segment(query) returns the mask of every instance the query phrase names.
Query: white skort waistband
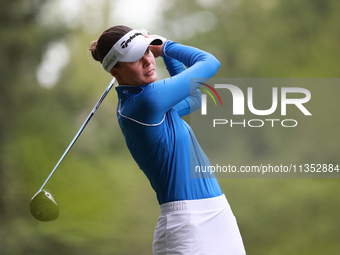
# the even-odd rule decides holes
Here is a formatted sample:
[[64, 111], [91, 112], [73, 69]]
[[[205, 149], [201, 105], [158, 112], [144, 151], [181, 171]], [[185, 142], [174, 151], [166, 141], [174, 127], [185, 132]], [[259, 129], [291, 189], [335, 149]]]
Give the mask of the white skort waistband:
[[216, 197], [203, 199], [191, 200], [187, 200], [177, 201], [165, 203], [160, 206], [161, 211], [161, 215], [164, 215], [176, 212], [200, 212], [205, 211], [218, 210], [223, 208], [230, 207], [228, 202], [224, 194], [223, 195]]

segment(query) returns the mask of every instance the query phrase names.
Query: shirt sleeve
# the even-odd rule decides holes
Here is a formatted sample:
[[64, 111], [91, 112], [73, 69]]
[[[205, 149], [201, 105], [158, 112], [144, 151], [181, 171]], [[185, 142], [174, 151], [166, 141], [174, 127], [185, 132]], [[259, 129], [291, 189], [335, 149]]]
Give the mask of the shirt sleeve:
[[[185, 99], [174, 106], [175, 109], [179, 115], [181, 117], [185, 116], [195, 111], [201, 107], [201, 94], [198, 88], [188, 97], [186, 98]], [[163, 56], [163, 59], [170, 76], [174, 76], [186, 70], [185, 66], [179, 61], [175, 59], [171, 58], [167, 56]]]
[[179, 115], [181, 117], [185, 116], [195, 111], [201, 107], [201, 94], [198, 88], [196, 91], [179, 103], [174, 106], [175, 109]]
[[177, 60], [164, 55], [163, 58], [163, 60], [170, 75], [170, 76], [174, 76], [186, 70], [186, 68], [181, 62]]
[[[182, 45], [178, 43], [170, 41], [165, 41], [163, 48], [163, 56], [174, 59], [184, 64], [187, 68], [174, 76], [155, 82], [143, 87], [143, 92], [137, 96], [130, 99], [128, 103], [130, 106], [131, 111], [128, 116], [144, 123], [152, 124], [161, 122], [167, 112], [181, 102], [186, 99], [191, 95], [197, 94], [197, 89], [201, 86], [200, 82], [204, 83], [215, 75], [220, 65], [219, 61], [212, 55], [199, 49], [189, 46]], [[170, 71], [180, 70], [177, 61], [176, 67]], [[191, 78], [199, 78], [194, 81], [196, 82], [191, 82]], [[183, 104], [181, 108], [179, 105], [176, 109], [183, 108]]]

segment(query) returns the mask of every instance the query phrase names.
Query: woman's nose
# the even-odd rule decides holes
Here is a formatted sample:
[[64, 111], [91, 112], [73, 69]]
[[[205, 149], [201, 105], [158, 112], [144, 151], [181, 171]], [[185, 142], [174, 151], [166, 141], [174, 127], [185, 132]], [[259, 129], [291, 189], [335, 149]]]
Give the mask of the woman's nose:
[[145, 54], [142, 58], [141, 60], [143, 61], [143, 64], [147, 66], [151, 64], [151, 57]]

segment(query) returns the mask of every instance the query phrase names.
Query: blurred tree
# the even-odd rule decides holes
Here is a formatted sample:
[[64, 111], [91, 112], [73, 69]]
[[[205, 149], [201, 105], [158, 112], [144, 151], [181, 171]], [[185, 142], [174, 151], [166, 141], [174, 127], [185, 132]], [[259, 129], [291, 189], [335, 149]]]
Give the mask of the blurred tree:
[[[108, 18], [116, 1], [1, 0], [2, 6], [0, 13], [0, 54], [2, 58], [0, 64], [0, 253], [7, 255], [32, 254], [150, 254], [153, 230], [158, 214], [158, 205], [148, 182], [135, 164], [127, 150], [122, 136], [114, 117], [116, 100], [114, 92], [110, 93], [93, 120], [72, 150], [72, 157], [66, 157], [59, 174], [55, 175], [49, 186], [62, 205], [61, 218], [53, 223], [43, 224], [32, 219], [28, 211], [29, 200], [56, 162], [105, 88], [111, 77], [106, 75], [99, 64], [94, 62], [89, 55], [87, 49], [89, 42], [96, 39], [109, 23], [121, 24], [115, 17]], [[215, 54], [222, 64], [217, 77], [338, 77], [339, 41], [338, 31], [339, 17], [339, 4], [336, 0], [320, 1], [298, 0], [294, 1], [266, 0], [206, 0], [184, 1], [163, 1], [166, 12], [155, 31], [170, 39], [202, 48]], [[221, 179], [221, 183], [225, 190], [239, 220], [249, 253], [254, 254], [299, 254], [303, 253], [314, 254], [310, 239], [319, 239], [318, 231], [323, 234], [323, 247], [333, 254], [340, 249], [334, 238], [339, 236], [339, 222], [336, 217], [340, 210], [337, 195], [340, 187], [337, 181], [297, 180], [292, 181], [276, 180], [235, 180]], [[42, 61], [45, 51], [56, 45], [50, 42], [65, 42], [70, 53], [70, 62], [56, 86], [48, 89], [39, 85], [36, 79], [36, 70]], [[256, 136], [251, 146], [255, 152], [261, 145], [264, 149], [261, 153], [268, 155], [267, 141], [273, 141], [269, 134], [249, 133], [245, 138]], [[119, 0], [121, 14], [131, 12], [131, 6]], [[71, 4], [71, 10], [59, 10], [52, 4], [61, 2], [65, 5]], [[335, 138], [330, 148], [336, 160], [338, 143]], [[338, 127], [328, 123], [329, 133]], [[314, 213], [320, 213], [325, 217], [317, 217]], [[46, 17], [41, 20], [42, 11]], [[329, 101], [328, 106], [335, 106]]]
[[[0, 249], [1, 254], [18, 251], [15, 247], [9, 245], [11, 237], [10, 227], [6, 229], [5, 225], [10, 223], [11, 219], [19, 216], [26, 215], [26, 211], [18, 210], [20, 209], [16, 206], [22, 202], [22, 190], [25, 186], [25, 182], [22, 175], [22, 169], [18, 169], [16, 160], [19, 159], [11, 153], [21, 151], [28, 148], [20, 148], [20, 141], [25, 140], [25, 128], [31, 126], [29, 110], [32, 103], [39, 104], [43, 96], [39, 89], [35, 76], [37, 67], [41, 59], [42, 54], [47, 43], [54, 38], [59, 37], [65, 32], [61, 28], [48, 29], [37, 26], [36, 18], [41, 6], [46, 1], [42, 0], [2, 0], [0, 12], [0, 29], [1, 33], [0, 40], [0, 54], [1, 58], [0, 65], [0, 75], [1, 79], [0, 90], [0, 200], [0, 224], [1, 228]], [[23, 117], [23, 121], [18, 121]], [[23, 132], [18, 134], [17, 131]], [[16, 151], [12, 149], [16, 147]]]
[[221, 68], [217, 77], [328, 77], [339, 77], [339, 71], [337, 67], [340, 52], [338, 47], [340, 39], [338, 27], [340, 23], [340, 18], [338, 14], [339, 4], [337, 0], [320, 0], [310, 1], [306, 0], [290, 1], [243, 0], [211, 1], [207, 0], [185, 1], [175, 0], [168, 4], [171, 6], [164, 15], [163, 31], [167, 37], [202, 48], [215, 54], [221, 62]]
[[46, 34], [42, 31], [37, 30], [35, 23], [35, 19], [39, 3], [38, 1], [9, 1], [3, 0], [0, 12], [0, 23], [2, 36], [0, 38], [1, 51], [0, 74], [1, 80], [0, 89], [1, 117], [0, 128], [1, 153], [0, 178], [1, 186], [0, 201], [0, 211], [1, 219], [8, 217], [7, 206], [10, 203], [9, 198], [8, 175], [12, 175], [14, 170], [8, 165], [5, 156], [6, 147], [8, 142], [8, 133], [14, 128], [12, 124], [15, 117], [15, 112], [24, 109], [26, 97], [26, 92], [32, 89], [36, 83], [29, 85], [23, 82], [26, 78], [30, 81], [35, 81], [35, 69], [39, 61], [41, 50], [47, 39]]

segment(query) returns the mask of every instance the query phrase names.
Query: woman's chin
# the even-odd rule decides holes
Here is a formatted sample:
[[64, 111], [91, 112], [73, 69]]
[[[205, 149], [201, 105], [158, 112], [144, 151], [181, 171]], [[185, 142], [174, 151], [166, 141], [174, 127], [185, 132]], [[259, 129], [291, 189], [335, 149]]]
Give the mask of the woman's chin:
[[157, 74], [155, 70], [153, 70], [153, 71], [149, 73], [145, 76], [148, 84], [156, 81], [157, 79]]

